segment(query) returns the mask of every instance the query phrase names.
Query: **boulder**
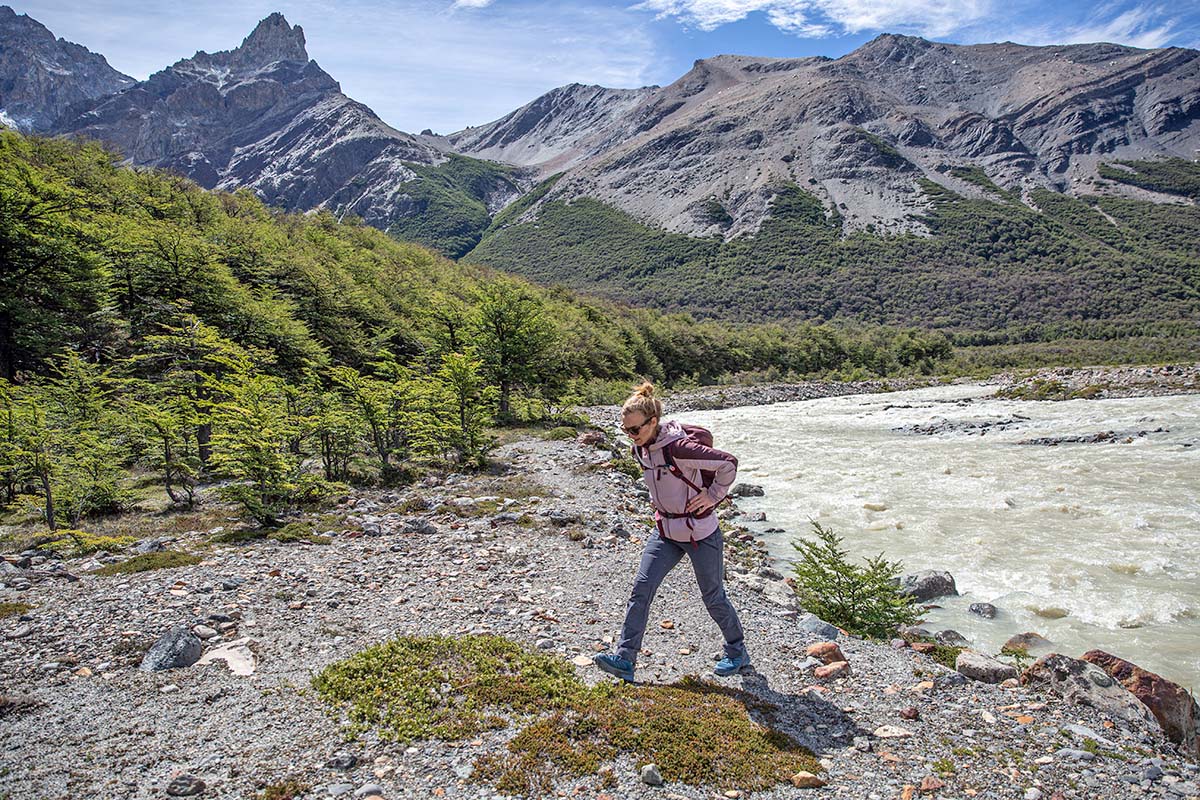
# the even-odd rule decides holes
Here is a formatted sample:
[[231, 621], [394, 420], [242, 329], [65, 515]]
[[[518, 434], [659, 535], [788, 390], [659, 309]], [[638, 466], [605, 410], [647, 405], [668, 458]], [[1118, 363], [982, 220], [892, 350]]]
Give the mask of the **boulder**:
[[924, 602], [938, 597], [958, 595], [954, 578], [948, 571], [925, 570], [904, 575], [900, 580], [900, 593], [911, 598], [917, 602]]
[[643, 783], [652, 786], [662, 786], [663, 780], [660, 771], [656, 764], [651, 763], [643, 766], [640, 771], [640, 778]]
[[852, 672], [850, 664], [845, 661], [837, 661], [815, 668], [813, 674], [816, 679], [822, 680], [843, 678], [849, 676]]
[[806, 656], [819, 659], [823, 664], [831, 664], [835, 662], [846, 661], [845, 657], [836, 643], [831, 641], [822, 641], [809, 646], [806, 650]]
[[605, 437], [603, 433], [599, 431], [586, 431], [578, 436], [576, 440], [577, 444], [585, 446], [598, 446], [603, 445], [605, 441]]
[[956, 657], [955, 670], [969, 679], [991, 684], [996, 684], [1010, 678], [1018, 677], [1018, 671], [1012, 666], [993, 658], [968, 650], [964, 650]]
[[953, 647], [965, 647], [969, 645], [969, 641], [961, 634], [951, 629], [946, 629], [936, 633], [934, 638], [938, 643]]
[[1129, 724], [1154, 729], [1161, 728], [1150, 710], [1120, 684], [1099, 667], [1088, 662], [1052, 652], [1040, 658], [1021, 675], [1021, 684], [1039, 685], [1059, 695], [1069, 702], [1092, 707]]
[[1027, 652], [1031, 649], [1051, 646], [1051, 642], [1035, 632], [1026, 632], [1010, 637], [1002, 647], [1002, 651], [1008, 651]]
[[201, 658], [202, 643], [186, 623], [174, 627], [156, 642], [145, 655], [140, 665], [141, 671], [155, 671], [192, 666]]
[[1100, 650], [1090, 650], [1082, 656], [1082, 660], [1100, 667], [1107, 674], [1121, 684], [1149, 709], [1169, 739], [1178, 744], [1192, 756], [1200, 755], [1200, 708], [1187, 690], [1177, 684], [1121, 658]]
[[738, 483], [732, 487], [729, 494], [735, 497], [760, 497], [766, 495], [762, 486], [748, 483]]
[[810, 613], [806, 613], [797, 619], [797, 627], [803, 632], [813, 634], [827, 640], [831, 640], [835, 639], [839, 636], [840, 632], [838, 628], [826, 622], [815, 615]]
[[987, 603], [973, 603], [969, 606], [968, 611], [981, 617], [987, 619], [994, 619], [997, 613], [997, 609], [993, 604]]

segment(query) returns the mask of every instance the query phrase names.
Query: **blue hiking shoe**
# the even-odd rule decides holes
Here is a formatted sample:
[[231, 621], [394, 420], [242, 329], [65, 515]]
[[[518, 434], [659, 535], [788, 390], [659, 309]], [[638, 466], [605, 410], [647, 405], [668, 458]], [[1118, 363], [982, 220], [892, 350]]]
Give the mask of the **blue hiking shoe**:
[[634, 665], [625, 659], [615, 655], [606, 653], [594, 655], [593, 662], [601, 670], [631, 683], [634, 681]]
[[748, 653], [743, 653], [737, 657], [724, 656], [714, 667], [713, 671], [716, 676], [728, 676], [738, 673], [744, 668], [750, 665], [750, 659]]

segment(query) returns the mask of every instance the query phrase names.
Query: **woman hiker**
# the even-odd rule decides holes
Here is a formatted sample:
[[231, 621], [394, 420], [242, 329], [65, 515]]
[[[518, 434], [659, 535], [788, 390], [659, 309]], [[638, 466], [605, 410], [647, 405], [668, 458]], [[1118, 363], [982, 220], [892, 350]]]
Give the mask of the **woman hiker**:
[[644, 382], [622, 406], [622, 428], [632, 441], [635, 460], [639, 462], [655, 509], [656, 529], [648, 537], [627, 607], [621, 637], [615, 654], [597, 654], [593, 661], [601, 670], [631, 682], [647, 622], [650, 605], [664, 577], [686, 555], [691, 561], [705, 606], [725, 637], [724, 656], [714, 667], [714, 673], [721, 676], [732, 675], [749, 665], [742, 626], [723, 586], [723, 536], [713, 509], [727, 495], [737, 473], [737, 458], [696, 440], [703, 437], [711, 445], [711, 437], [704, 429], [685, 427], [674, 421], [661, 422], [662, 403], [654, 397], [654, 386]]

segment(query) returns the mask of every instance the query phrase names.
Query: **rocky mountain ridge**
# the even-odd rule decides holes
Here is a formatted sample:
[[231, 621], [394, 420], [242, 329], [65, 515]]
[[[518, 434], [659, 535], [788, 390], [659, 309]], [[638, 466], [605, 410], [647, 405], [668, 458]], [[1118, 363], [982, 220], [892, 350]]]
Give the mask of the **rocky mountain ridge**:
[[[58, 122], [49, 132], [95, 138], [119, 149], [132, 163], [178, 171], [207, 188], [249, 188], [271, 204], [294, 210], [325, 208], [338, 214], [353, 213], [381, 229], [426, 210], [411, 190], [419, 179], [414, 164], [436, 168], [451, 158], [433, 139], [401, 132], [385, 124], [372, 110], [342, 93], [338, 82], [307, 56], [303, 31], [276, 12], [263, 20], [238, 48], [210, 54], [202, 51], [121, 92], [98, 99]], [[503, 175], [481, 187], [481, 192], [498, 205], [519, 192], [517, 184]]]
[[[780, 184], [795, 183], [820, 197], [830, 214], [836, 210], [852, 227], [925, 232], [918, 217], [929, 204], [917, 183], [923, 177], [967, 196], [996, 199], [986, 184], [1020, 193], [1036, 187], [1071, 194], [1094, 192], [1098, 162], [1166, 156], [1193, 158], [1200, 149], [1200, 51], [1177, 48], [1146, 50], [1108, 44], [1032, 47], [1008, 43], [960, 46], [886, 33], [842, 58], [770, 59], [728, 55], [702, 60], [672, 85], [622, 95], [595, 87], [565, 86], [497, 121], [447, 137], [464, 154], [505, 159], [549, 174], [570, 168], [545, 200], [591, 196], [651, 225], [689, 234], [733, 236], [758, 229]], [[731, 221], [714, 221], [712, 203], [719, 203]], [[536, 108], [544, 111], [534, 124], [527, 124]]]
[[56, 37], [39, 22], [24, 14], [19, 15], [9, 6], [0, 4], [0, 123], [24, 132], [44, 130], [73, 105], [116, 92], [133, 85], [137, 81], [112, 68], [104, 57], [76, 44]]

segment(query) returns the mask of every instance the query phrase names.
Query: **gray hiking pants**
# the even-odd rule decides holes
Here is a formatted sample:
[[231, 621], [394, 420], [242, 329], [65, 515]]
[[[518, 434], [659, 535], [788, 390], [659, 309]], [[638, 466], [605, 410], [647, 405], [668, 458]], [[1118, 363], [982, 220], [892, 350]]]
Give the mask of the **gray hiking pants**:
[[738, 616], [727, 596], [723, 584], [723, 533], [719, 530], [694, 544], [665, 539], [656, 530], [647, 541], [628, 604], [620, 641], [615, 654], [635, 664], [645, 631], [651, 602], [664, 578], [686, 554], [690, 559], [708, 613], [720, 628], [726, 642], [724, 649], [726, 656], [735, 658], [745, 654], [744, 633]]

